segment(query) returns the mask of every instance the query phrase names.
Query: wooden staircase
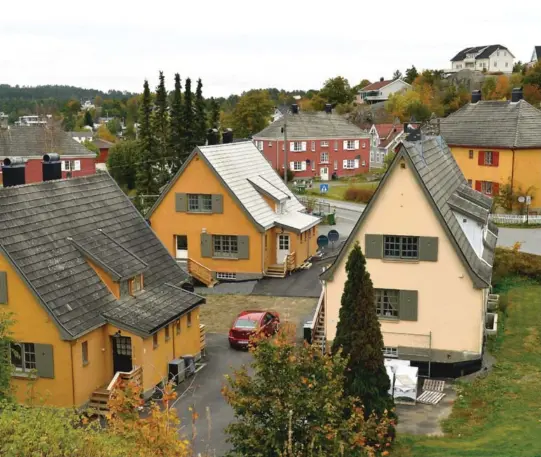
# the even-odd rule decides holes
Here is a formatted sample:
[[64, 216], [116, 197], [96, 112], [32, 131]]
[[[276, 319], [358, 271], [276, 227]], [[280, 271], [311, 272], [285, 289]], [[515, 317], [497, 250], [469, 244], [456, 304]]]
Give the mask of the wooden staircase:
[[281, 278], [285, 278], [288, 272], [290, 272], [295, 269], [295, 260], [296, 256], [295, 252], [288, 254], [283, 264], [277, 264], [269, 265], [265, 274], [266, 277]]
[[210, 269], [192, 259], [188, 259], [188, 271], [190, 275], [208, 287], [212, 287], [219, 282], [214, 278]]
[[308, 336], [305, 332], [305, 339], [309, 341], [312, 344], [317, 346], [321, 348], [322, 352], [326, 352], [327, 348], [327, 344], [325, 326], [325, 314], [324, 291], [322, 291], [312, 319], [309, 323], [311, 328], [311, 331], [309, 331]]
[[99, 415], [104, 415], [109, 411], [108, 404], [112, 393], [114, 389], [121, 381], [128, 382], [132, 381], [142, 385], [142, 367], [136, 367], [130, 372], [117, 372], [111, 381], [108, 386], [103, 386], [95, 390], [92, 394], [88, 405], [89, 409]]

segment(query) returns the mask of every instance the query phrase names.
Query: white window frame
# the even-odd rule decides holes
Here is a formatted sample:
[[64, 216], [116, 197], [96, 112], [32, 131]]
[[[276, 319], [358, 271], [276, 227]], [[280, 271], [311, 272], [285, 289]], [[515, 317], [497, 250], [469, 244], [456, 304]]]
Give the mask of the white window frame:
[[10, 347], [11, 355], [10, 359], [14, 367], [16, 372], [31, 372], [37, 370], [36, 361], [36, 356], [35, 347], [34, 343], [20, 342], [13, 342], [10, 346], [17, 346], [21, 348], [21, 352], [20, 364], [13, 364], [13, 360], [14, 356], [12, 347]]
[[344, 168], [347, 169], [354, 169], [355, 167], [355, 160], [353, 159], [343, 159], [345, 160], [345, 164]]
[[302, 171], [302, 161], [294, 161], [293, 164], [294, 164], [293, 169], [293, 171]]
[[346, 145], [345, 149], [348, 150], [355, 150], [355, 140], [346, 140]]
[[212, 248], [213, 256], [216, 257], [237, 258], [238, 254], [238, 235], [212, 235]]
[[493, 193], [493, 183], [489, 181], [482, 181], [481, 184], [481, 192], [487, 195], [492, 195]]
[[227, 280], [236, 280], [236, 273], [228, 272], [217, 272], [216, 275], [216, 279]]
[[316, 141], [311, 141], [311, 151], [314, 152], [316, 151]]
[[329, 162], [329, 153], [327, 152], [321, 152], [320, 157], [320, 163], [323, 164], [328, 164]]
[[337, 151], [338, 151], [338, 140], [335, 140], [334, 143], [334, 150]]
[[484, 164], [487, 165], [493, 165], [493, 151], [485, 151], [484, 154]]
[[324, 140], [320, 141], [320, 146], [323, 147], [328, 147], [329, 145], [328, 141], [322, 141]]
[[391, 358], [398, 358], [398, 348], [396, 347], [385, 346], [382, 350], [384, 357]]
[[334, 160], [334, 171], [337, 171], [338, 169], [338, 160]]
[[293, 152], [302, 152], [302, 142], [296, 141], [294, 141], [293, 144]]
[[269, 141], [268, 143], [268, 147], [272, 147], [272, 141]]

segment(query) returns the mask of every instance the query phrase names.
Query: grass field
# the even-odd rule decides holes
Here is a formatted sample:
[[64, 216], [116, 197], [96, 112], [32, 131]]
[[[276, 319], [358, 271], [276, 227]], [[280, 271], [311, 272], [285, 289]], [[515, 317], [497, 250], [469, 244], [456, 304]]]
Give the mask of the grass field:
[[345, 201], [344, 196], [346, 190], [350, 187], [375, 190], [377, 188], [378, 182], [360, 182], [356, 183], [353, 183], [350, 185], [346, 183], [338, 185], [333, 185], [329, 187], [328, 193], [324, 194], [320, 194], [319, 187], [311, 189], [306, 191], [306, 194], [311, 196], [322, 197], [338, 200]]
[[400, 436], [392, 455], [403, 457], [498, 457], [541, 456], [541, 286], [524, 280], [516, 280], [507, 287], [509, 296], [508, 317], [500, 316], [498, 337], [488, 344], [497, 362], [492, 372], [483, 379], [479, 379], [470, 384], [461, 384], [457, 401], [449, 418], [443, 422], [444, 437], [439, 438]]
[[304, 324], [303, 320], [314, 311], [318, 298], [277, 297], [267, 296], [211, 295], [206, 295], [206, 304], [201, 307], [200, 316], [201, 323], [206, 325], [207, 332], [227, 334], [234, 319], [242, 310], [272, 310], [278, 312], [282, 322], [287, 320], [293, 323], [297, 327]]

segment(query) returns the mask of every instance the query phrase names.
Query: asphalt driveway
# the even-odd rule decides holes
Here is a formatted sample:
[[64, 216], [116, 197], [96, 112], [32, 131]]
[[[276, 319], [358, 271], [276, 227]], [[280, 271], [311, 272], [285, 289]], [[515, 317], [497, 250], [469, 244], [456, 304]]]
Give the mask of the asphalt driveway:
[[502, 227], [499, 228], [498, 241], [498, 246], [511, 247], [513, 246], [515, 242], [521, 242], [522, 244], [520, 251], [533, 254], [541, 255], [541, 229], [512, 228]]

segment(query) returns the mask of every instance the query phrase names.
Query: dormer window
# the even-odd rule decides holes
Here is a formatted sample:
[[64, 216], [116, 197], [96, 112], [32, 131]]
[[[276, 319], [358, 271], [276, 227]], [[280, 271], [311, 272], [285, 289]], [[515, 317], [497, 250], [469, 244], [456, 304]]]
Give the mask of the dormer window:
[[142, 274], [138, 275], [136, 275], [136, 276], [129, 280], [129, 283], [130, 295], [134, 295], [139, 292], [143, 289], [143, 281]]

